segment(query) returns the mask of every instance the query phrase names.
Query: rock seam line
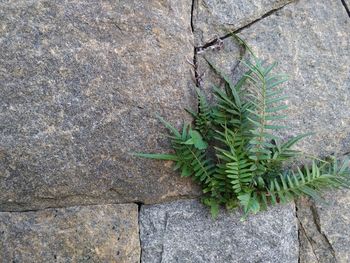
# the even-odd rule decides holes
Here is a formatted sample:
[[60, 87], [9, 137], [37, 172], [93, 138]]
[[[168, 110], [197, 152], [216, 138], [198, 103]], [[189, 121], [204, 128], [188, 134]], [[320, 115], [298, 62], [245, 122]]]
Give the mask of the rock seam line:
[[[320, 220], [315, 203], [313, 201], [309, 201], [306, 205], [311, 213], [312, 218], [311, 219], [316, 229], [319, 236], [323, 241], [326, 244], [327, 248], [322, 248], [324, 249], [328, 251], [329, 251], [332, 256], [333, 261], [331, 262], [337, 262], [336, 255], [335, 251], [328, 238], [323, 232], [321, 228], [320, 221]], [[303, 232], [306, 238], [308, 243], [310, 244], [312, 252], [316, 258], [317, 262], [321, 262], [321, 261], [317, 252], [315, 251], [319, 248], [323, 249], [309, 237], [306, 231], [307, 227], [305, 228], [301, 220], [298, 215], [298, 206], [296, 203], [296, 217], [298, 221], [298, 228], [299, 250], [299, 259], [298, 263], [302, 263], [300, 260], [302, 254], [301, 237], [300, 232]]]
[[336, 260], [336, 255], [333, 247], [330, 242], [328, 238], [322, 230], [321, 228], [320, 219], [318, 214], [317, 209], [314, 202], [312, 202], [310, 209], [312, 213], [314, 223], [318, 231], [322, 236], [327, 244], [332, 255], [335, 260]]
[[295, 203], [296, 207], [296, 213], [295, 215], [298, 222], [298, 232], [299, 250], [298, 263], [302, 263], [301, 260], [301, 253], [302, 255], [301, 246], [301, 237], [300, 232], [304, 232], [303, 233], [311, 247], [312, 251], [312, 252], [319, 263], [319, 259], [316, 253], [315, 254], [315, 249], [312, 243], [312, 242], [307, 234], [307, 233], [301, 221], [298, 216], [298, 212], [297, 214], [298, 208], [296, 204]]
[[140, 250], [139, 259], [138, 263], [141, 263], [142, 261], [142, 253], [141, 236], [141, 217], [140, 219], [141, 212], [140, 214], [141, 208], [143, 204], [142, 202], [137, 202], [134, 204], [137, 204], [138, 208], [138, 216], [137, 214], [138, 222], [138, 234]]
[[344, 1], [346, 0], [341, 0], [342, 4], [346, 11], [349, 17], [350, 17], [350, 9], [346, 2]]
[[[269, 11], [260, 17], [249, 23], [225, 35], [221, 37], [216, 38], [213, 40], [209, 42], [204, 44], [205, 45], [195, 47], [197, 50], [197, 52], [200, 51], [204, 50], [212, 46], [217, 44], [217, 42], [219, 42], [235, 34], [239, 33], [245, 29], [249, 28], [250, 27], [256, 23], [270, 16], [279, 11], [285, 7], [296, 2], [296, 0], [289, 2], [282, 6], [278, 8], [273, 9]], [[196, 0], [193, 0], [193, 4], [194, 2]]]

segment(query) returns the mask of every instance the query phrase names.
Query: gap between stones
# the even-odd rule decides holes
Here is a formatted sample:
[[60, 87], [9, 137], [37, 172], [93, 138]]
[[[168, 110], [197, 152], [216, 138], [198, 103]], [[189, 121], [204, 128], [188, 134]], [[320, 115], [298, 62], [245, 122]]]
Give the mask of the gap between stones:
[[346, 0], [341, 0], [342, 4], [346, 11], [349, 17], [350, 17], [350, 9], [345, 1]]
[[320, 234], [323, 238], [325, 242], [328, 246], [328, 248], [335, 260], [336, 258], [334, 249], [332, 246], [328, 238], [323, 232], [321, 229], [320, 219], [318, 214], [316, 206], [313, 200], [311, 203], [310, 209], [312, 213], [313, 219], [314, 225], [315, 223], [316, 228]]
[[296, 208], [295, 212], [295, 216], [297, 220], [298, 226], [298, 232], [299, 250], [298, 263], [304, 263], [302, 262], [301, 261], [301, 257], [302, 253], [301, 248], [302, 250], [301, 241], [301, 232], [306, 238], [308, 243], [310, 244], [311, 248], [313, 254], [317, 260], [318, 261], [319, 261], [312, 243], [310, 239], [307, 235], [306, 231], [298, 216], [298, 207], [296, 201], [295, 203], [295, 208]]
[[[328, 260], [329, 263], [333, 262], [337, 262], [335, 251], [328, 238], [323, 232], [321, 228], [320, 219], [317, 210], [315, 202], [309, 199], [305, 202], [295, 202], [296, 210], [296, 216], [298, 223], [298, 229], [299, 251], [299, 263], [306, 263], [301, 261], [301, 256], [303, 253], [307, 253], [307, 251], [302, 249], [302, 244], [301, 233], [303, 233], [305, 237], [311, 248], [313, 254], [318, 262], [327, 262], [323, 260]], [[310, 225], [304, 225], [302, 220], [306, 217], [311, 219]], [[312, 236], [310, 236], [310, 232], [314, 232]], [[308, 211], [299, 212], [303, 209]], [[326, 254], [328, 258], [323, 258]]]
[[141, 206], [145, 204], [141, 202], [135, 202], [136, 205], [137, 203], [138, 209], [138, 234], [140, 249], [139, 261], [137, 262], [141, 263], [142, 261], [142, 251], [141, 234], [141, 223], [140, 214]]
[[[215, 39], [201, 46], [195, 48], [199, 51], [205, 50], [207, 48], [216, 44], [217, 44], [218, 41], [221, 41], [235, 34], [239, 33], [245, 29], [246, 29], [250, 27], [261, 20], [270, 16], [287, 6], [295, 2], [296, 1], [293, 1], [288, 3], [278, 8], [270, 10], [259, 18], [235, 30], [221, 37]], [[192, 23], [192, 33], [194, 29], [193, 24], [193, 18], [192, 18], [193, 14], [192, 12], [191, 20], [192, 20], [191, 25]], [[193, 4], [194, 2], [196, 0], [193, 0]], [[344, 1], [346, 0], [341, 0]]]

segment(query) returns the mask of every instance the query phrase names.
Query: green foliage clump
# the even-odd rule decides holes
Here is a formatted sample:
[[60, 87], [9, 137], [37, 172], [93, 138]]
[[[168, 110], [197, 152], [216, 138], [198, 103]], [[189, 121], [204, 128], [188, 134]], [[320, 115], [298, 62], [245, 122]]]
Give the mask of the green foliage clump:
[[214, 105], [209, 104], [204, 94], [197, 88], [198, 112], [188, 110], [194, 118], [194, 125], [184, 124], [181, 132], [159, 116], [160, 121], [169, 129], [171, 142], [174, 153], [168, 154], [147, 154], [143, 153], [135, 154], [141, 157], [174, 161], [174, 170], [179, 170], [182, 177], [191, 177], [201, 185], [204, 193], [203, 202], [211, 208], [211, 212], [214, 217], [218, 214], [219, 207], [223, 205], [228, 209], [242, 207], [245, 214], [256, 213], [278, 203], [285, 203], [303, 195], [319, 199], [321, 190], [325, 188], [349, 187], [349, 166], [347, 160], [340, 162], [333, 157], [326, 161], [313, 159], [310, 166], [305, 165], [301, 168], [285, 168], [286, 161], [292, 161], [304, 154], [292, 147], [302, 139], [310, 134], [299, 135], [284, 141], [275, 132], [286, 127], [278, 125], [278, 121], [286, 117], [280, 113], [287, 108], [280, 84], [287, 80], [286, 76], [272, 73], [277, 63], [267, 65], [255, 56], [243, 40], [235, 36], [243, 46], [251, 52], [251, 60], [241, 61], [248, 69], [236, 84], [208, 60], [208, 63], [214, 72], [223, 79], [224, 87], [213, 87], [215, 101]]

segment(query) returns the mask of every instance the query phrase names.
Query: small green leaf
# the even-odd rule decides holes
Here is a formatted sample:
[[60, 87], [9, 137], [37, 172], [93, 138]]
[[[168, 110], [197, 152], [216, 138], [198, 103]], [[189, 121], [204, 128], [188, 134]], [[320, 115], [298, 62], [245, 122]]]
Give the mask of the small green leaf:
[[190, 130], [189, 134], [190, 134], [192, 141], [194, 145], [197, 149], [202, 150], [206, 149], [208, 146], [208, 145], [203, 139], [200, 133], [194, 130]]
[[212, 200], [210, 207], [211, 214], [214, 220], [215, 219], [216, 219], [219, 213], [219, 206], [217, 202], [213, 201]]
[[140, 153], [133, 153], [132, 155], [140, 157], [152, 159], [165, 160], [177, 161], [178, 159], [179, 158], [175, 155], [171, 154], [158, 154]]
[[169, 129], [169, 131], [173, 133], [175, 136], [179, 137], [181, 136], [177, 129], [173, 127], [170, 123], [164, 120], [161, 116], [157, 115], [157, 118], [163, 123], [165, 127]]
[[183, 166], [182, 167], [181, 176], [183, 177], [187, 177], [191, 175], [192, 173], [190, 167], [186, 165], [185, 165]]

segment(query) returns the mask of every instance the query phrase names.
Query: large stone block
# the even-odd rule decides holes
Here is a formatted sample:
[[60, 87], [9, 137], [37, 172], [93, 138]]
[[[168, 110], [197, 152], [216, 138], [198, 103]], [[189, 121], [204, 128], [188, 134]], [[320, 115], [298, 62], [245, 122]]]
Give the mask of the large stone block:
[[191, 25], [191, 1], [122, 0], [112, 1], [55, 1], [39, 0], [23, 1], [17, 0], [0, 2], [0, 206], [0, 210], [21, 210], [80, 204], [111, 202], [129, 202], [136, 201], [150, 203], [165, 200], [175, 196], [193, 196], [197, 191], [192, 188], [190, 180], [181, 179], [171, 171], [170, 163], [130, 157], [131, 152], [144, 151], [148, 152], [168, 150], [167, 140], [159, 134], [164, 129], [154, 115], [158, 113], [177, 126], [185, 116], [182, 109], [192, 103], [190, 66], [185, 59], [193, 57]]
[[39, 211], [25, 212], [0, 212], [0, 262], [24, 262], [28, 263], [67, 262], [104, 262], [139, 263], [140, 251], [138, 232], [138, 207], [134, 204], [128, 205], [109, 205], [78, 207], [73, 207], [62, 209], [47, 209]]
[[[276, 61], [280, 62], [277, 72], [288, 73], [289, 81], [284, 86], [284, 95], [289, 96], [288, 102], [289, 108], [285, 113], [288, 117], [282, 124], [291, 127], [280, 132], [281, 136], [285, 138], [308, 132], [315, 132], [316, 134], [305, 139], [297, 145], [300, 150], [319, 156], [324, 156], [335, 153], [342, 154], [349, 151], [350, 141], [350, 66], [349, 62], [350, 46], [349, 38], [350, 20], [340, 1], [316, 0], [301, 0], [289, 4], [241, 31], [240, 36], [245, 39], [259, 57], [269, 62]], [[203, 57], [207, 57], [234, 79], [243, 73], [244, 66], [237, 63], [240, 58], [245, 56], [239, 48], [232, 48], [234, 42], [231, 38], [227, 38], [219, 45], [209, 47], [198, 54], [199, 74], [206, 73], [207, 78], [203, 76], [203, 85], [206, 90], [210, 90], [210, 83], [219, 83], [209, 71]]]
[[230, 31], [234, 31], [243, 27], [254, 21], [259, 19], [270, 12], [283, 6], [292, 1], [293, 0], [234, 0], [236, 1], [228, 0], [219, 1], [215, 0], [195, 0], [194, 4], [193, 22], [196, 46], [201, 46], [209, 42], [215, 38], [220, 37], [226, 34]]
[[244, 222], [240, 221], [242, 214], [236, 211], [231, 214], [222, 211], [217, 220], [212, 219], [207, 208], [195, 200], [187, 200], [158, 205], [146, 205], [141, 207], [140, 216], [140, 233], [142, 253], [141, 261], [146, 263], [161, 262], [171, 263], [175, 262], [210, 263], [223, 262], [227, 263], [236, 262], [242, 263], [247, 262], [279, 262], [298, 263], [298, 239], [294, 205], [279, 206], [250, 217]]

